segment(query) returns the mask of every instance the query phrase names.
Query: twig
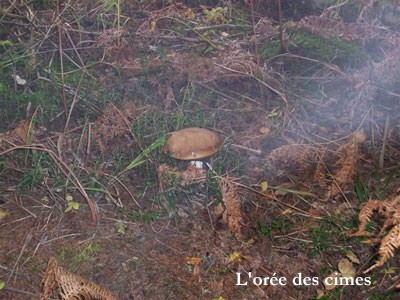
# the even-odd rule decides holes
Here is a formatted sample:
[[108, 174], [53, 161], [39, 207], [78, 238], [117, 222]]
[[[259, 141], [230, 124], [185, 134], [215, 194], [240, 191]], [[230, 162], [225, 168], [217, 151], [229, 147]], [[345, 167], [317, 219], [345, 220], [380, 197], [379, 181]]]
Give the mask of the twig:
[[60, 62], [61, 79], [62, 89], [62, 94], [64, 109], [64, 114], [67, 119], [68, 113], [67, 102], [65, 88], [64, 71], [63, 73], [64, 68], [63, 61], [63, 54], [61, 28], [61, 18], [59, 10], [59, 0], [57, 0], [57, 14], [58, 40], [59, 44], [58, 46], [59, 50]]
[[115, 187], [116, 190], [116, 188], [113, 181], [115, 181], [119, 183], [126, 191], [130, 196], [136, 205], [141, 209], [142, 209], [141, 205], [139, 204], [133, 195], [128, 187], [117, 177], [109, 174], [104, 174], [107, 176], [113, 179], [109, 182]]
[[7, 280], [7, 284], [9, 282], [11, 278], [14, 273], [17, 266], [27, 245], [28, 245], [32, 238], [33, 236], [32, 231], [33, 230], [29, 231], [25, 237], [24, 243], [21, 249], [17, 259], [16, 260]]
[[6, 286], [4, 289], [5, 290], [6, 290], [19, 293], [31, 296], [34, 296], [36, 300], [39, 296], [38, 295], [27, 291], [25, 291], [18, 289]]
[[282, 15], [282, 11], [281, 0], [278, 0], [278, 8], [279, 26], [279, 32], [280, 48], [282, 54], [283, 52], [284, 54], [285, 50], [283, 39], [283, 30]]
[[240, 183], [236, 183], [237, 185], [242, 187], [255, 193], [259, 195], [272, 200], [282, 205], [295, 210], [305, 215], [306, 216], [312, 217], [317, 219], [321, 219], [322, 217], [317, 216], [313, 215], [308, 212], [296, 207], [292, 205], [279, 200], [274, 196], [273, 195], [269, 195], [265, 193], [258, 191], [248, 186], [244, 185]]
[[239, 29], [251, 29], [254, 27], [250, 25], [246, 25], [228, 24], [217, 24], [215, 25], [214, 25], [194, 27], [190, 29], [184, 29], [184, 31], [191, 31], [192, 29], [197, 30], [203, 30], [222, 29], [227, 28], [232, 29], [230, 28], [234, 29], [238, 28]]
[[379, 168], [382, 169], [383, 169], [384, 161], [385, 152], [387, 141], [388, 130], [390, 121], [390, 119], [388, 115], [386, 118], [384, 132], [383, 140], [380, 154], [379, 161]]
[[251, 152], [252, 152], [258, 155], [262, 155], [263, 153], [263, 151], [261, 150], [249, 148], [241, 145], [235, 144], [231, 144], [231, 146], [241, 149]]

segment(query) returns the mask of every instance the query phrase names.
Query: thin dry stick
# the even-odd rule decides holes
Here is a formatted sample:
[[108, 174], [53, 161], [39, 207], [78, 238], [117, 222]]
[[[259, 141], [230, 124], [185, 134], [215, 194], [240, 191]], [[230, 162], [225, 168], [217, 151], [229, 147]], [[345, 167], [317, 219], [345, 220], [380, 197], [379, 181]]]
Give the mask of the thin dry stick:
[[308, 212], [296, 207], [292, 205], [279, 200], [274, 196], [265, 194], [265, 193], [258, 191], [248, 186], [238, 183], [237, 184], [237, 185], [242, 187], [266, 198], [270, 199], [282, 205], [295, 210], [305, 215], [305, 216], [309, 216], [317, 219], [321, 219], [322, 218], [311, 214]]
[[91, 143], [92, 127], [92, 123], [89, 122], [88, 125], [87, 142], [86, 149], [86, 153], [84, 163], [85, 161], [85, 166], [87, 166], [90, 160], [91, 150]]
[[[75, 105], [79, 99], [78, 94], [83, 76], [83, 74], [81, 74], [81, 76], [78, 82], [78, 85], [72, 101], [70, 109], [67, 115], [67, 119], [64, 126], [64, 134], [68, 129], [68, 128], [72, 113], [73, 110]], [[64, 82], [62, 86], [63, 88], [64, 91]], [[63, 71], [62, 74], [62, 79], [63, 77]]]
[[14, 273], [17, 266], [27, 245], [28, 245], [31, 240], [33, 236], [32, 234], [32, 230], [30, 231], [29, 231], [25, 237], [24, 243], [21, 249], [17, 259], [15, 262], [13, 267], [11, 271], [7, 280], [7, 284], [9, 282], [13, 274]]
[[283, 30], [282, 13], [282, 9], [281, 0], [278, 0], [278, 8], [279, 26], [279, 33], [280, 47], [281, 53], [284, 53], [285, 51], [283, 39]]
[[65, 85], [64, 74], [63, 69], [64, 71], [63, 60], [63, 50], [62, 46], [61, 23], [61, 18], [59, 10], [59, 0], [57, 0], [57, 21], [59, 45], [60, 66], [61, 73], [62, 93], [64, 109], [64, 114], [66, 118], [68, 115], [67, 101], [66, 96]]
[[111, 183], [114, 187], [116, 190], [116, 188], [113, 181], [115, 181], [119, 183], [126, 191], [130, 196], [136, 205], [141, 209], [142, 209], [141, 205], [139, 204], [133, 195], [128, 187], [120, 180], [119, 180], [117, 176], [114, 176], [109, 174], [105, 174], [106, 176], [111, 178], [110, 185]]
[[386, 117], [384, 132], [383, 141], [380, 155], [379, 160], [379, 168], [382, 169], [383, 169], [384, 162], [384, 158], [387, 141], [387, 137], [389, 125], [389, 117]]
[[40, 144], [35, 144], [30, 146], [15, 146], [0, 153], [0, 156], [4, 155], [11, 152], [19, 150], [33, 150], [42, 151], [48, 153], [50, 156], [56, 163], [59, 168], [64, 174], [67, 178], [71, 177], [73, 180], [72, 182], [81, 194], [85, 199], [90, 209], [93, 222], [97, 223], [97, 215], [94, 203], [88, 195], [80, 182], [76, 176], [62, 160], [62, 159], [55, 154], [52, 150], [45, 148], [45, 146]]

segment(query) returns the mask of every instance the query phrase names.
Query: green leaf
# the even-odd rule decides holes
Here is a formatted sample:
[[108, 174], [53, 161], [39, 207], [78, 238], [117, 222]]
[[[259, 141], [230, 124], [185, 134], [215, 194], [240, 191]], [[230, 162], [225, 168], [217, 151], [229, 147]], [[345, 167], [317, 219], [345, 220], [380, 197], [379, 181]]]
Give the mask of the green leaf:
[[116, 226], [117, 226], [117, 232], [123, 235], [124, 233], [125, 235], [126, 226], [122, 223], [118, 222]]
[[8, 40], [3, 40], [5, 41], [0, 41], [0, 45], [5, 47], [9, 47], [13, 46], [13, 43], [12, 42]]
[[355, 186], [355, 188], [358, 200], [362, 203], [367, 202], [368, 200], [368, 188], [365, 182], [361, 181], [360, 177], [357, 176]]
[[0, 282], [0, 290], [4, 288], [5, 286], [5, 282], [1, 281]]
[[164, 145], [166, 137], [164, 136], [163, 136], [159, 138], [153, 143], [145, 149], [132, 161], [131, 162], [119, 175], [131, 169], [135, 168], [145, 162], [144, 158], [148, 156], [151, 152], [160, 147]]
[[80, 210], [79, 209], [80, 204], [78, 202], [70, 201], [69, 203], [68, 201], [67, 209], [66, 207], [65, 212], [74, 211]]

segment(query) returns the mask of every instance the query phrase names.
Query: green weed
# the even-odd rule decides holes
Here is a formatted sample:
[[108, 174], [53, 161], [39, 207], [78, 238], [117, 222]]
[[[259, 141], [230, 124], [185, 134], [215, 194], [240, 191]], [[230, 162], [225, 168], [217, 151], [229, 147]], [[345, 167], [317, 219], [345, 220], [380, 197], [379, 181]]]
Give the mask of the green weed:
[[364, 203], [368, 201], [369, 199], [369, 193], [367, 184], [361, 180], [359, 176], [357, 176], [355, 184], [355, 189], [357, 197], [358, 200], [362, 203]]
[[259, 220], [258, 222], [258, 226], [261, 233], [269, 238], [269, 239], [273, 239], [274, 235], [278, 233], [281, 234], [286, 234], [293, 228], [293, 224], [288, 217], [282, 217], [273, 220], [267, 223], [263, 220]]
[[28, 172], [24, 174], [23, 178], [19, 181], [18, 185], [21, 189], [26, 190], [32, 190], [38, 187], [42, 183], [43, 179], [48, 173], [51, 168], [52, 161], [49, 157], [47, 153], [41, 152], [34, 153], [27, 153], [27, 157], [30, 161], [30, 168]]
[[58, 255], [60, 259], [65, 261], [69, 256], [73, 255], [71, 259], [70, 260], [70, 265], [71, 271], [75, 271], [84, 263], [88, 263], [92, 264], [94, 263], [96, 259], [96, 255], [98, 254], [100, 250], [100, 246], [96, 244], [89, 243], [89, 244], [77, 253], [76, 254], [77, 250], [74, 246], [69, 246], [68, 248], [62, 249], [60, 253]]
[[323, 252], [331, 247], [332, 243], [332, 232], [334, 232], [331, 225], [327, 222], [322, 221], [319, 225], [321, 226], [315, 226], [310, 228], [310, 235], [312, 240], [310, 245], [309, 246], [311, 253], [308, 255], [312, 258], [316, 257], [317, 255], [321, 255], [322, 257]]
[[397, 292], [393, 290], [389, 291], [379, 291], [373, 292], [370, 298], [370, 300], [391, 300], [398, 299], [397, 296], [398, 298]]

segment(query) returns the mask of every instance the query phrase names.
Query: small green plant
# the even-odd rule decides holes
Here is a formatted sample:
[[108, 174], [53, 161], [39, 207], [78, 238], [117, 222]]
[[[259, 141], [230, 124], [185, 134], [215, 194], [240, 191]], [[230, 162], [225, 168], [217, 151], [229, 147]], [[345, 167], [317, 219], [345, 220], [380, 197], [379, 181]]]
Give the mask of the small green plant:
[[313, 258], [317, 256], [318, 254], [322, 255], [323, 252], [330, 247], [332, 243], [331, 236], [332, 229], [327, 222], [321, 221], [320, 226], [312, 227], [310, 229], [310, 233], [312, 240], [310, 247], [312, 250], [311, 254], [310, 252], [310, 257]]
[[2, 290], [5, 286], [5, 282], [4, 281], [0, 281], [0, 290]]
[[18, 184], [20, 188], [30, 190], [37, 188], [40, 184], [47, 173], [49, 169], [51, 160], [47, 154], [42, 152], [39, 152], [31, 154], [27, 152], [26, 156], [26, 160], [31, 162], [26, 162], [31, 165], [29, 172], [25, 174]]
[[397, 299], [398, 296], [395, 290], [391, 290], [391, 291], [384, 292], [378, 291], [373, 292], [370, 298], [368, 299], [373, 300], [392, 300]]
[[270, 239], [272, 239], [274, 234], [277, 232], [284, 234], [285, 234], [290, 231], [290, 230], [293, 226], [293, 225], [288, 218], [284, 217], [283, 218], [279, 218], [271, 221], [267, 224], [264, 220], [259, 220], [258, 222], [258, 226], [261, 233], [266, 236]]
[[[98, 253], [100, 250], [100, 246], [98, 245], [94, 245], [90, 243], [85, 247], [78, 253], [74, 255], [73, 256], [70, 261], [70, 266], [72, 271], [76, 271], [82, 263], [91, 263], [95, 262], [95, 257]], [[72, 246], [67, 247], [69, 248], [62, 249], [59, 255], [60, 260], [65, 260], [72, 254], [77, 252], [76, 248]]]
[[117, 222], [116, 224], [117, 232], [122, 235], [124, 235], [126, 230], [126, 226], [121, 222]]
[[228, 7], [218, 7], [210, 9], [204, 8], [203, 7], [203, 12], [206, 16], [203, 22], [205, 24], [225, 24], [230, 22], [229, 13]]
[[77, 202], [73, 201], [69, 201], [66, 210], [65, 208], [65, 212], [76, 211], [78, 211], [80, 206], [81, 205]]
[[138, 210], [140, 211], [136, 211], [130, 214], [130, 219], [131, 217], [132, 222], [142, 222], [145, 224], [149, 224], [153, 222], [159, 218], [161, 216], [162, 212], [161, 210], [148, 210], [144, 211], [142, 210]]
[[66, 213], [71, 211], [75, 211], [75, 212], [79, 210], [80, 204], [77, 202], [73, 201], [73, 197], [69, 194], [66, 196], [67, 204], [68, 202], [67, 207], [65, 210]]
[[145, 149], [133, 160], [130, 163], [123, 171], [121, 171], [119, 175], [121, 175], [127, 171], [136, 168], [142, 164], [146, 162], [146, 157], [153, 151], [161, 147], [165, 144], [165, 136], [162, 136]]

